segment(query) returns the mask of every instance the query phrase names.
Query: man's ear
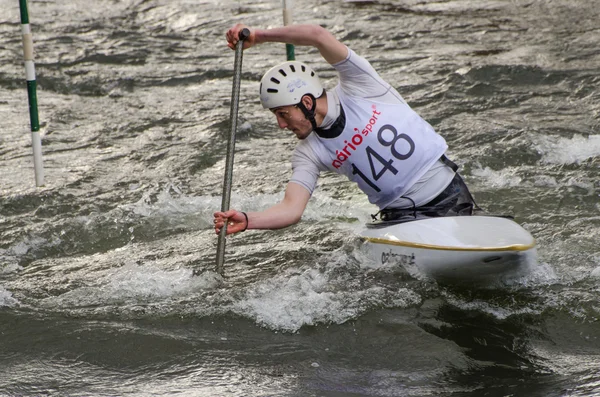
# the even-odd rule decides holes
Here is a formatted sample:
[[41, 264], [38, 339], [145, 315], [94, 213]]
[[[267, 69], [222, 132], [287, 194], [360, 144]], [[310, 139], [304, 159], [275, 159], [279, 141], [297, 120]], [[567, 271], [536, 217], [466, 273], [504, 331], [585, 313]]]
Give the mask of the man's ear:
[[312, 110], [315, 105], [315, 101], [312, 95], [306, 94], [302, 97], [301, 101], [303, 105], [304, 105], [306, 109]]

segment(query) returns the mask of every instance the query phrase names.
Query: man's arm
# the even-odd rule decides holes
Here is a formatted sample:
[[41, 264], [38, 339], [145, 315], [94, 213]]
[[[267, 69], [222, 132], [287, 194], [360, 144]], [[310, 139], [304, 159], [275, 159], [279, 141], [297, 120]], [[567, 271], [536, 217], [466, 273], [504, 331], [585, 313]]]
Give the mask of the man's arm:
[[318, 49], [324, 59], [330, 64], [334, 64], [345, 60], [348, 54], [348, 50], [346, 46], [340, 42], [326, 29], [318, 25], [291, 25], [269, 29], [253, 29], [241, 24], [237, 24], [227, 31], [226, 36], [230, 48], [235, 49], [235, 45], [239, 40], [239, 32], [244, 28], [248, 28], [251, 32], [249, 37], [244, 42], [244, 49], [249, 48], [257, 44], [268, 42], [275, 42], [291, 44], [299, 46], [312, 46]]
[[302, 215], [310, 198], [310, 192], [300, 185], [295, 183], [288, 183], [283, 200], [279, 203], [263, 211], [247, 213], [245, 217], [243, 213], [233, 209], [225, 212], [216, 212], [214, 216], [215, 231], [218, 235], [225, 222], [228, 222], [227, 234], [236, 233], [248, 229], [277, 229], [286, 227], [294, 224], [300, 221]]

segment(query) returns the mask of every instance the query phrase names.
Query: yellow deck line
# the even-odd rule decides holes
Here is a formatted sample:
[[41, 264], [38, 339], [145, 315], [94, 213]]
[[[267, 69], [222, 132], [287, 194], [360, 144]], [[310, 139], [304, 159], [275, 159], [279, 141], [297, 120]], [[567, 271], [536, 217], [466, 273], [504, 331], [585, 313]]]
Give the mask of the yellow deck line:
[[378, 244], [382, 244], [415, 248], [438, 250], [467, 251], [509, 251], [526, 251], [536, 246], [535, 240], [530, 244], [517, 244], [501, 247], [455, 247], [434, 245], [428, 244], [414, 243], [402, 241], [395, 241], [381, 238], [363, 237], [367, 242]]

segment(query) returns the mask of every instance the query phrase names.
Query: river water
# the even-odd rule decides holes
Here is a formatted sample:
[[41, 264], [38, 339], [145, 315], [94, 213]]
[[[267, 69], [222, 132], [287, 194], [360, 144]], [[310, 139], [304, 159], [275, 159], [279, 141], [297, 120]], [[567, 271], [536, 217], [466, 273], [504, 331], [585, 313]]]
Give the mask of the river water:
[[[449, 156], [458, 163], [479, 204], [492, 213], [509, 213], [537, 238], [539, 262], [530, 274], [510, 282], [484, 286], [444, 286], [399, 266], [378, 267], [367, 259], [357, 232], [375, 210], [353, 185], [336, 175], [323, 175], [301, 223], [279, 231], [250, 231], [228, 239], [223, 277], [213, 271], [217, 239], [212, 229], [212, 213], [220, 207], [235, 52], [227, 49], [223, 33], [236, 21], [262, 27], [282, 25], [281, 1], [99, 0], [33, 1], [28, 5], [34, 38], [46, 186], [35, 188], [17, 1], [0, 1], [0, 396], [596, 396], [600, 394], [600, 9], [598, 0], [415, 0], [374, 2], [298, 1], [292, 15], [295, 23], [320, 23], [366, 59], [449, 141]], [[231, 206], [251, 211], [263, 209], [279, 201], [290, 174], [290, 155], [296, 142], [257, 101], [258, 79], [267, 68], [285, 60], [285, 46], [269, 43], [245, 52]], [[296, 47], [296, 57], [314, 66], [330, 89], [337, 77], [313, 49]]]

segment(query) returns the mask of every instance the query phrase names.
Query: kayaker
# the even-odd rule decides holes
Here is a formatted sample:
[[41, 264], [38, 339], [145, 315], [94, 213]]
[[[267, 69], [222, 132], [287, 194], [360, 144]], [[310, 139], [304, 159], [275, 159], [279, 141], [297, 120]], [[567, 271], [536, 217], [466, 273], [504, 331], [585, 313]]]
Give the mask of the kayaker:
[[471, 215], [476, 206], [467, 187], [457, 172], [457, 166], [444, 155], [448, 147], [443, 137], [415, 112], [392, 86], [381, 78], [368, 61], [339, 41], [326, 29], [318, 25], [292, 25], [269, 29], [254, 29], [238, 23], [227, 31], [226, 36], [229, 48], [235, 49], [242, 28], [250, 29], [250, 35], [244, 42], [243, 49], [267, 42], [287, 43], [298, 46], [312, 46], [318, 49], [321, 55], [339, 74], [339, 84], [332, 90], [326, 92], [314, 70], [306, 63], [295, 61], [285, 62], [272, 68], [262, 77], [259, 90], [262, 106], [273, 113], [280, 128], [292, 131], [300, 141], [292, 156], [293, 172], [281, 202], [261, 212], [244, 212], [233, 209], [214, 213], [215, 230], [218, 234], [225, 221], [229, 222], [227, 230], [229, 234], [251, 229], [275, 229], [287, 227], [299, 221], [316, 186], [320, 171], [331, 171], [346, 175], [367, 195], [370, 202], [378, 207], [380, 220], [386, 222], [399, 219], [463, 215]]

